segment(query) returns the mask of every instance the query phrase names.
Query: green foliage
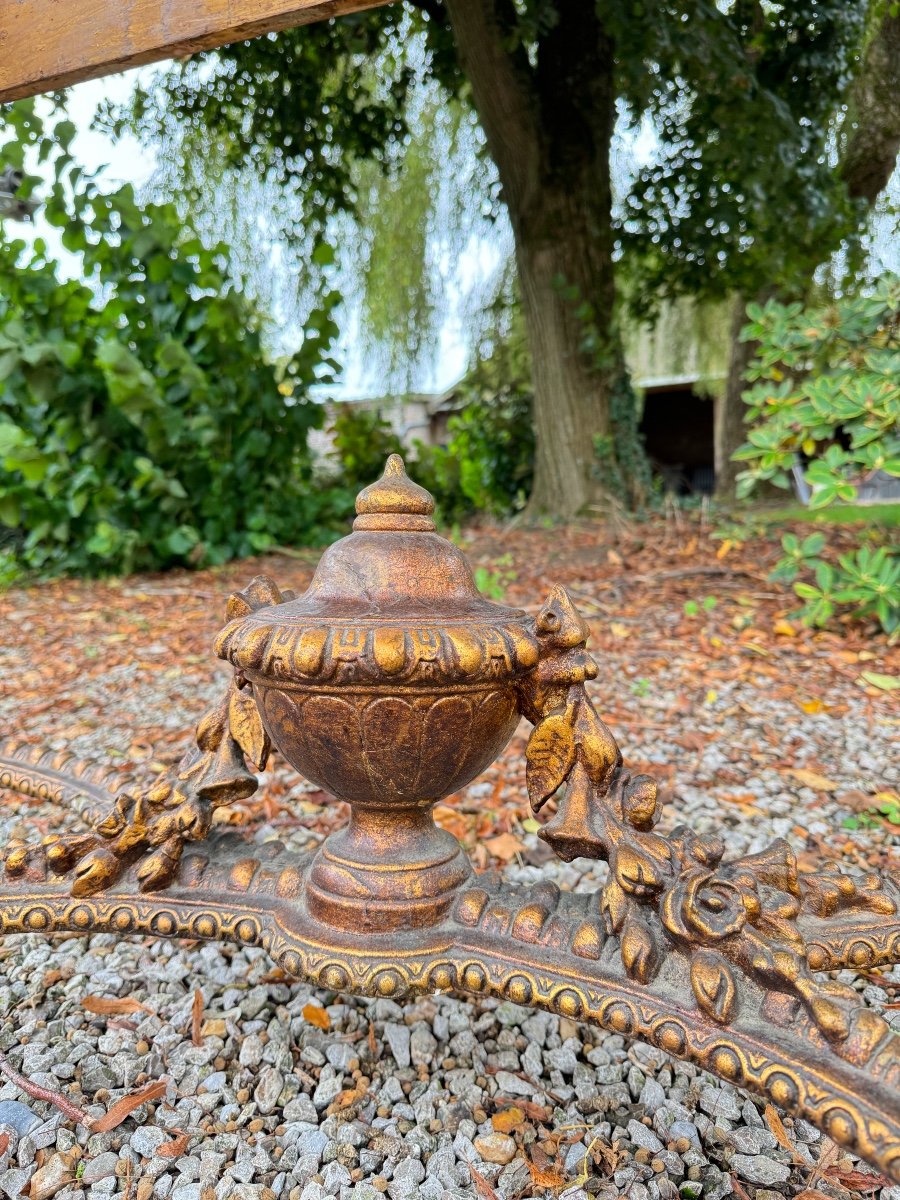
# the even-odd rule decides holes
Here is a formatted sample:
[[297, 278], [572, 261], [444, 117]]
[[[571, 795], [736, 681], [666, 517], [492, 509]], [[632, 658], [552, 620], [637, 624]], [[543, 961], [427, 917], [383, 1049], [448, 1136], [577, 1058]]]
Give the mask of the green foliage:
[[895, 798], [890, 796], [877, 805], [865, 810], [856, 816], [845, 818], [842, 824], [845, 829], [878, 828], [885, 822], [894, 826], [900, 826], [900, 802]]
[[346, 403], [338, 408], [330, 429], [333, 442], [332, 456], [338, 468], [341, 483], [355, 495], [358, 490], [370, 484], [381, 475], [389, 454], [403, 452], [399, 439], [379, 410], [363, 409]]
[[[309, 319], [301, 349], [277, 371], [265, 361], [255, 313], [229, 283], [224, 247], [207, 248], [180, 223], [173, 205], [139, 205], [130, 186], [104, 194], [74, 161], [68, 149], [75, 127], [63, 118], [46, 129], [32, 100], [4, 109], [0, 160], [21, 169], [48, 160], [53, 174], [42, 208], [47, 222], [61, 230], [64, 247], [80, 256], [83, 280], [65, 280], [42, 239], [29, 245], [0, 230], [0, 518], [5, 582], [22, 571], [98, 574], [223, 561], [297, 539], [308, 540], [327, 517], [327, 499], [310, 489], [306, 432], [321, 422], [321, 407], [308, 398], [311, 384], [329, 376], [335, 364], [326, 355], [336, 331], [331, 312], [339, 297], [331, 294]], [[27, 197], [42, 187], [40, 177], [26, 174], [21, 191]]]
[[[810, 509], [819, 509], [856, 499], [860, 485], [878, 471], [900, 478], [900, 278], [885, 277], [871, 296], [852, 296], [823, 308], [805, 309], [800, 304], [749, 306], [750, 321], [741, 336], [759, 341], [759, 350], [747, 376], [755, 383], [744, 396], [750, 428], [747, 442], [733, 457], [750, 465], [738, 477], [739, 495], [747, 496], [762, 480], [787, 488], [791, 469], [799, 464], [812, 491]], [[900, 625], [900, 555], [893, 546], [864, 545], [831, 563], [820, 558], [827, 541], [821, 532], [800, 540], [789, 534], [783, 540], [784, 555], [775, 576], [791, 583], [804, 603], [803, 616], [810, 623], [824, 626], [842, 607], [858, 618], [875, 616], [888, 633]]]
[[799, 304], [784, 305], [773, 302], [748, 307], [749, 322], [741, 336], [760, 344], [747, 376], [755, 384], [744, 395], [750, 429], [747, 443], [736, 452], [734, 459], [751, 465], [739, 475], [739, 495], [746, 496], [763, 479], [788, 488], [792, 467], [805, 458], [804, 475], [813, 492], [809, 507], [822, 508], [838, 500], [854, 501], [860, 484], [877, 471], [900, 477], [900, 278], [885, 276], [872, 295], [851, 297], [823, 308], [805, 309]]
[[458, 386], [456, 395], [462, 406], [448, 421], [449, 442], [446, 446], [428, 446], [417, 442], [414, 469], [417, 480], [435, 496], [442, 519], [449, 522], [461, 520], [475, 511], [503, 517], [523, 508], [530, 492], [534, 461], [534, 429], [531, 411], [532, 399], [527, 348], [522, 337], [514, 335], [499, 341], [492, 354], [479, 360]]
[[495, 559], [495, 570], [480, 566], [476, 568], [474, 574], [475, 583], [479, 591], [488, 598], [497, 601], [503, 601], [508, 587], [517, 579], [517, 573], [510, 569], [513, 559], [511, 554], [507, 554]]
[[686, 616], [698, 616], [700, 612], [709, 613], [715, 608], [718, 602], [716, 596], [708, 595], [703, 598], [702, 602], [698, 602], [693, 600], [686, 601], [684, 605], [684, 612]]
[[[709, 298], [734, 292], [753, 295], [763, 286], [801, 284], [841, 241], [861, 232], [865, 206], [852, 204], [831, 157], [836, 118], [852, 82], [871, 4], [866, 0], [789, 0], [777, 5], [750, 3], [684, 5], [620, 6], [618, 53], [635, 124], [643, 111], [651, 116], [659, 139], [648, 164], [641, 169], [625, 202], [623, 240], [635, 311], [647, 312], [663, 298], [686, 294]], [[656, 62], [656, 75], [644, 73], [647, 62]]]

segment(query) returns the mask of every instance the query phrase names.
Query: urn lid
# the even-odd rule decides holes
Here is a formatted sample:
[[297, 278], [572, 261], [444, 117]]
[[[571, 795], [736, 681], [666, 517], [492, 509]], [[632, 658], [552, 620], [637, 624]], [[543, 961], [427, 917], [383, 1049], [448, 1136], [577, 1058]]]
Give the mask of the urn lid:
[[358, 494], [353, 532], [324, 551], [308, 590], [301, 597], [285, 601], [272, 583], [257, 581], [230, 601], [229, 615], [235, 618], [219, 634], [215, 650], [255, 681], [370, 683], [389, 677], [408, 682], [469, 681], [516, 676], [535, 664], [538, 649], [531, 621], [522, 610], [494, 604], [479, 593], [466, 557], [458, 547], [435, 532], [433, 496], [407, 477], [402, 459], [396, 454], [389, 457], [382, 477]]

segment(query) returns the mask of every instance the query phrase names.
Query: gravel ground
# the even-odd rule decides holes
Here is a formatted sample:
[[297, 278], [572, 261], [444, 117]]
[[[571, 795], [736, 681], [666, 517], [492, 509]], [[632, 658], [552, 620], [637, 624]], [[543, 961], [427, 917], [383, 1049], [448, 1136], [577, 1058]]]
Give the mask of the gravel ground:
[[[284, 978], [262, 951], [221, 945], [111, 937], [19, 935], [0, 943], [0, 1044], [17, 1070], [99, 1114], [122, 1095], [150, 1081], [167, 1079], [167, 1093], [109, 1133], [91, 1135], [0, 1077], [0, 1133], [9, 1137], [0, 1159], [0, 1198], [172, 1200], [397, 1200], [547, 1196], [641, 1200], [675, 1197], [773, 1200], [809, 1189], [844, 1199], [861, 1194], [812, 1173], [825, 1139], [805, 1121], [783, 1119], [794, 1152], [781, 1148], [765, 1119], [761, 1102], [656, 1050], [564, 1019], [492, 1001], [445, 995], [406, 1003], [335, 996]], [[657, 770], [672, 802], [666, 824], [685, 821], [723, 835], [732, 855], [759, 849], [774, 836], [787, 836], [806, 864], [820, 851], [896, 870], [896, 841], [885, 827], [842, 830], [856, 798], [897, 787], [896, 722], [885, 705], [835, 679], [815, 684], [822, 711], [805, 712], [791, 693], [749, 670], [714, 679], [697, 673], [695, 649], [663, 625], [643, 647], [602, 642], [600, 698], [620, 715], [613, 724], [628, 761]], [[99, 664], [92, 675], [59, 666], [69, 728], [60, 733], [60, 711], [29, 702], [17, 731], [120, 761], [135, 757], [134, 740], [147, 721], [167, 745], [216, 693], [224, 676], [190, 644], [193, 661], [174, 668], [158, 649], [159, 630], [136, 635], [140, 650], [136, 663]], [[552, 877], [564, 888], [596, 885], [605, 868], [582, 860], [567, 865], [548, 859], [543, 842], [516, 826], [523, 849], [504, 869], [516, 882]], [[300, 787], [304, 823], [286, 822], [281, 808], [265, 809], [247, 835], [305, 847], [321, 839], [340, 814]], [[522, 730], [502, 763], [454, 799], [449, 810], [464, 815], [499, 795], [523, 817]], [[12, 801], [0, 811], [0, 838], [57, 827], [61, 816], [53, 807]], [[24, 594], [17, 603], [22, 637], [0, 648], [0, 677], [17, 678], [30, 666], [28, 640], [38, 619]], [[876, 1009], [898, 999], [900, 968], [871, 979], [842, 973]], [[138, 1010], [98, 1016], [83, 1007], [86, 996], [139, 1000]], [[788, 770], [812, 763], [833, 785], [826, 791], [801, 786]], [[197, 989], [203, 994], [201, 1045], [192, 1042], [192, 1009]], [[0, 698], [0, 722], [21, 717], [22, 700]], [[269, 793], [284, 795], [289, 776], [279, 767]], [[94, 628], [66, 649], [80, 652], [99, 635]], [[88, 609], [87, 593], [77, 591], [67, 613]], [[839, 1154], [829, 1160], [837, 1171], [857, 1165]], [[881, 1200], [900, 1200], [900, 1188], [885, 1188]], [[900, 1011], [886, 1011], [900, 1030]]]

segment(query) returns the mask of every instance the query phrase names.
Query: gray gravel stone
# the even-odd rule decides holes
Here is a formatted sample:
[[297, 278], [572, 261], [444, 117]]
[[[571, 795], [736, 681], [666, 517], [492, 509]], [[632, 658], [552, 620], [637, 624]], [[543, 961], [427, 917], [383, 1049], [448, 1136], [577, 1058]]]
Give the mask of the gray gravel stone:
[[153, 1158], [161, 1145], [169, 1139], [165, 1131], [155, 1126], [140, 1126], [132, 1133], [129, 1144], [135, 1152], [147, 1158]]
[[0, 1125], [9, 1125], [20, 1135], [24, 1135], [42, 1123], [42, 1118], [26, 1105], [14, 1100], [0, 1101]]
[[787, 1165], [776, 1160], [762, 1155], [756, 1155], [734, 1154], [732, 1161], [732, 1167], [739, 1177], [749, 1182], [765, 1186], [772, 1186], [786, 1181], [790, 1175], [790, 1169]]
[[402, 1069], [411, 1066], [411, 1036], [409, 1028], [404, 1024], [390, 1022], [385, 1024], [384, 1033], [391, 1052], [398, 1067]]
[[419, 1185], [426, 1179], [426, 1169], [416, 1158], [406, 1158], [394, 1170], [392, 1179], [388, 1186], [388, 1193], [392, 1200], [415, 1200], [419, 1193]]
[[85, 1164], [81, 1179], [85, 1185], [90, 1185], [115, 1174], [119, 1157], [114, 1151], [108, 1151], [92, 1159], [88, 1160]]

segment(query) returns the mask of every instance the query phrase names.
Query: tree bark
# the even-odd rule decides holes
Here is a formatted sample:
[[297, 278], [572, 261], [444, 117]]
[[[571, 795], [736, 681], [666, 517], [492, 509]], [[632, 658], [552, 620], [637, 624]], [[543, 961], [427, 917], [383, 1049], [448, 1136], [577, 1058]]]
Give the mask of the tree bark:
[[531, 509], [570, 518], [598, 497], [602, 489], [594, 448], [594, 435], [615, 437], [609, 399], [625, 375], [624, 358], [613, 318], [615, 299], [609, 153], [615, 117], [612, 44], [593, 15], [593, 6], [560, 5], [556, 25], [542, 37], [534, 64], [514, 38], [517, 16], [511, 0], [446, 0], [460, 59], [499, 175], [514, 234], [522, 300], [532, 359], [536, 457]]
[[740, 341], [739, 334], [746, 322], [746, 298], [738, 295], [733, 302], [730, 336], [730, 351], [728, 371], [724, 391], [716, 400], [714, 408], [714, 460], [716, 496], [724, 501], [734, 499], [738, 464], [733, 462], [731, 456], [745, 441], [743, 392], [746, 386], [744, 374], [755, 352], [756, 343]]
[[900, 152], [900, 13], [892, 15], [889, 5], [866, 47], [851, 93], [839, 168], [851, 198], [864, 200], [872, 206], [892, 175]]

